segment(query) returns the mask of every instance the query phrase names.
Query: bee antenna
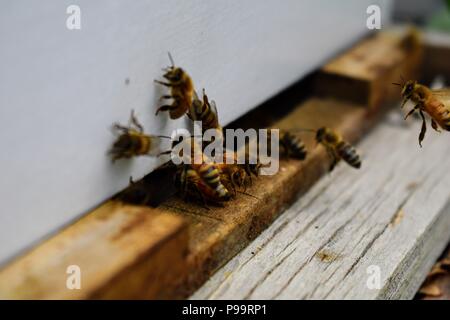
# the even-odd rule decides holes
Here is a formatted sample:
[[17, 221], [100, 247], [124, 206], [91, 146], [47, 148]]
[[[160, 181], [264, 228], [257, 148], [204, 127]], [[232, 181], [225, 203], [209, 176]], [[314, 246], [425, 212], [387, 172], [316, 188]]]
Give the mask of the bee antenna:
[[402, 82], [405, 82], [404, 78], [402, 74], [400, 74], [400, 79], [401, 77]]
[[170, 52], [168, 52], [168, 56], [171, 63], [172, 68], [175, 66], [173, 58]]
[[171, 153], [173, 151], [171, 150], [166, 150], [168, 151], [164, 151], [158, 154], [158, 158], [159, 157], [163, 155], [167, 155]]
[[242, 191], [237, 191], [240, 193], [246, 195], [250, 197], [252, 197], [259, 200], [261, 199], [257, 197], [246, 192]]
[[402, 86], [402, 84], [393, 82], [392, 84], [394, 85], [401, 86]]

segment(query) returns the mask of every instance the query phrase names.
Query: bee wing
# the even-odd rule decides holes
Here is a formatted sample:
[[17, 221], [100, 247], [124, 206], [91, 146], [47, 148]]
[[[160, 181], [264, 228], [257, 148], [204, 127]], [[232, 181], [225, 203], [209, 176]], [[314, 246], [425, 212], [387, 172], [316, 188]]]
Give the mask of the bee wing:
[[432, 92], [433, 96], [434, 96], [441, 101], [442, 101], [447, 108], [450, 109], [450, 88], [443, 88], [445, 89], [432, 90]]
[[213, 100], [211, 100], [210, 103], [210, 109], [213, 114], [215, 117], [215, 127], [219, 127], [219, 122], [218, 113], [215, 101]]
[[199, 100], [199, 98], [197, 93], [194, 89], [193, 93], [194, 97], [195, 100]]
[[197, 92], [194, 89], [193, 95], [193, 99], [189, 107], [189, 110], [187, 114], [189, 118], [193, 121], [199, 120], [198, 119], [197, 108], [197, 104], [202, 103], [198, 96]]
[[213, 100], [211, 100], [210, 103], [211, 112], [215, 115], [216, 119], [218, 119], [218, 113], [215, 101]]

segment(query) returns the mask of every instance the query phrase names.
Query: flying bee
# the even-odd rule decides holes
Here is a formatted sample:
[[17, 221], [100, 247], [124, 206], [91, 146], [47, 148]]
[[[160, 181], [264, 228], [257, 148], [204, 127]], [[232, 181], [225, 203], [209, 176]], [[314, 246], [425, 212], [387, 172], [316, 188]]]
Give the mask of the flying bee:
[[219, 174], [217, 170], [214, 166], [207, 166], [194, 167], [191, 165], [182, 165], [177, 173], [176, 178], [177, 185], [183, 198], [186, 198], [190, 196], [203, 201], [206, 205], [207, 202], [219, 203], [230, 200], [231, 195], [221, 182]]
[[170, 138], [165, 136], [157, 136], [144, 134], [144, 130], [142, 125], [138, 121], [132, 109], [128, 127], [116, 123], [113, 125], [113, 129], [118, 136], [112, 147], [109, 151], [113, 161], [124, 158], [129, 158], [142, 155], [147, 155], [154, 156], [158, 155], [162, 138]]
[[178, 119], [186, 113], [191, 105], [194, 92], [194, 87], [193, 82], [189, 75], [181, 68], [175, 66], [172, 56], [168, 53], [171, 64], [172, 65], [164, 69], [165, 73], [163, 76], [168, 82], [166, 82], [155, 80], [155, 82], [170, 88], [170, 94], [161, 96], [161, 99], [171, 99], [173, 100], [172, 104], [167, 104], [159, 107], [156, 112], [156, 116], [161, 111], [169, 111], [170, 119]]
[[287, 157], [294, 158], [299, 160], [303, 160], [306, 158], [307, 152], [305, 145], [300, 138], [290, 131], [286, 130], [279, 130], [279, 141], [284, 153]]
[[357, 169], [361, 168], [361, 160], [354, 147], [343, 139], [338, 133], [326, 127], [321, 127], [316, 132], [316, 141], [324, 146], [328, 154], [332, 160], [332, 163], [329, 169], [330, 173], [334, 168], [341, 158], [348, 164], [353, 167]]
[[402, 109], [408, 100], [410, 100], [415, 104], [414, 108], [407, 113], [405, 120], [412, 114], [417, 111], [418, 111], [422, 121], [422, 125], [419, 137], [419, 144], [422, 148], [422, 142], [425, 136], [426, 130], [426, 123], [424, 113], [425, 111], [431, 118], [431, 125], [434, 130], [440, 132], [439, 127], [447, 131], [450, 131], [450, 88], [437, 90], [433, 90], [412, 80], [409, 80], [402, 85], [398, 83], [393, 83], [402, 87], [401, 95], [403, 99], [401, 106]]

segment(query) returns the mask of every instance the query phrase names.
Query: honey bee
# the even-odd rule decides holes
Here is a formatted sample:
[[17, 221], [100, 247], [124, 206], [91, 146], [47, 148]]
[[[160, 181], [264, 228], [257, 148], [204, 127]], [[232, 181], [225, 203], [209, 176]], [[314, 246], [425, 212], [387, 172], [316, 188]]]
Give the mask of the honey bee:
[[316, 141], [324, 146], [326, 150], [332, 161], [329, 171], [331, 172], [339, 161], [342, 159], [348, 164], [353, 167], [357, 169], [361, 168], [361, 162], [360, 158], [355, 149], [352, 145], [342, 139], [340, 135], [332, 130], [326, 127], [321, 127], [316, 132]]
[[205, 204], [208, 202], [219, 203], [230, 200], [232, 196], [222, 183], [220, 179], [220, 174], [218, 170], [213, 164], [204, 164], [195, 166], [191, 165], [185, 165], [181, 166], [177, 173], [176, 179], [179, 190], [181, 191], [182, 197], [186, 199], [188, 196], [192, 196], [200, 200]]
[[111, 149], [109, 151], [113, 161], [124, 158], [130, 158], [135, 156], [146, 155], [154, 156], [158, 155], [162, 138], [170, 138], [165, 136], [144, 135], [144, 130], [142, 125], [138, 121], [132, 109], [128, 127], [115, 123], [113, 126], [113, 130], [119, 134]]
[[209, 101], [204, 89], [203, 90], [203, 97], [201, 101], [194, 90], [194, 98], [189, 110], [188, 116], [194, 121], [202, 121], [202, 125], [203, 131], [214, 128], [222, 131], [221, 125], [219, 125], [217, 108], [214, 101]]
[[306, 148], [302, 140], [297, 136], [290, 131], [286, 130], [279, 130], [279, 136], [280, 146], [281, 146], [286, 156], [289, 157], [301, 160], [303, 160], [306, 158], [307, 152]]
[[[220, 171], [216, 164], [212, 163], [204, 153], [199, 144], [194, 137], [190, 137], [182, 143], [190, 144], [191, 148], [191, 152], [190, 157], [191, 163], [181, 165], [177, 177], [178, 185], [183, 195], [187, 195], [187, 194], [196, 196], [205, 202], [208, 200], [212, 202], [218, 202], [230, 200], [230, 194], [227, 188], [225, 188], [221, 181]], [[192, 152], [196, 149], [201, 152]]]
[[431, 118], [431, 125], [434, 130], [440, 132], [439, 127], [447, 131], [450, 131], [450, 89], [433, 90], [412, 80], [408, 80], [403, 86], [398, 83], [393, 83], [402, 87], [401, 95], [403, 99], [401, 106], [402, 109], [408, 100], [410, 100], [415, 104], [414, 108], [407, 113], [405, 120], [412, 114], [417, 111], [418, 111], [422, 121], [422, 125], [419, 137], [419, 144], [422, 148], [422, 142], [425, 136], [426, 130], [426, 123], [424, 113], [425, 111]]
[[161, 111], [169, 111], [170, 119], [178, 119], [186, 113], [191, 105], [194, 92], [194, 87], [193, 82], [189, 75], [181, 68], [175, 66], [172, 56], [168, 53], [171, 64], [172, 65], [164, 69], [166, 71], [163, 77], [169, 82], [166, 82], [155, 80], [155, 82], [170, 88], [170, 94], [161, 96], [161, 99], [173, 99], [172, 104], [163, 105], [156, 110], [156, 116]]
[[245, 165], [241, 165], [237, 164], [236, 155], [234, 152], [232, 155], [233, 163], [226, 163], [227, 153], [224, 153], [224, 163], [216, 165], [220, 171], [221, 180], [227, 189], [232, 189], [235, 195], [238, 188], [245, 191], [250, 178], [247, 173], [245, 169]]

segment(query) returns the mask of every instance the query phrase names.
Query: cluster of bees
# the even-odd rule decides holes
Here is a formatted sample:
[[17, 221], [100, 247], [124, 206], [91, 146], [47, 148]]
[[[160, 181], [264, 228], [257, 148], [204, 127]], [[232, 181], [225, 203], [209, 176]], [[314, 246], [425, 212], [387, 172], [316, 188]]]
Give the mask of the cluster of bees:
[[[261, 167], [260, 162], [252, 163], [248, 160], [245, 164], [231, 163], [216, 163], [207, 160], [202, 151], [202, 158], [198, 164], [194, 163], [176, 165], [169, 161], [136, 184], [130, 177], [130, 187], [119, 195], [120, 199], [126, 202], [143, 204], [155, 206], [159, 204], [158, 190], [172, 190], [180, 195], [183, 199], [199, 201], [205, 205], [209, 203], [219, 204], [234, 198], [238, 192], [246, 194], [246, 187], [252, 183], [252, 177], [258, 177]], [[223, 130], [219, 122], [217, 108], [215, 102], [209, 99], [204, 89], [200, 98], [197, 94], [192, 79], [182, 68], [176, 66], [169, 52], [171, 65], [164, 69], [163, 81], [155, 80], [156, 83], [168, 88], [168, 93], [162, 96], [161, 100], [170, 101], [157, 109], [156, 114], [167, 111], [171, 119], [177, 119], [186, 115], [193, 121], [201, 121], [203, 132], [209, 129], [217, 130], [223, 138]], [[117, 123], [112, 126], [117, 137], [109, 153], [113, 161], [146, 155], [155, 156], [170, 153], [170, 151], [161, 152], [160, 147], [163, 140], [171, 137], [146, 134], [143, 127], [139, 122], [132, 111], [129, 124], [125, 126]], [[343, 139], [338, 133], [325, 127], [316, 130], [304, 129], [299, 130], [314, 132], [317, 143], [324, 146], [331, 160], [330, 172], [341, 159], [354, 168], [360, 168], [361, 161], [354, 147]], [[291, 130], [279, 130], [279, 146], [284, 155], [292, 159], [304, 160], [308, 154], [303, 141]], [[227, 149], [224, 153], [224, 159], [230, 157], [236, 160], [236, 151]], [[195, 144], [195, 139], [191, 138], [190, 143]], [[165, 187], [161, 187], [161, 182], [166, 183]]]

